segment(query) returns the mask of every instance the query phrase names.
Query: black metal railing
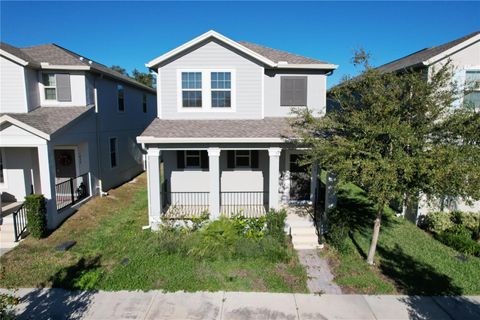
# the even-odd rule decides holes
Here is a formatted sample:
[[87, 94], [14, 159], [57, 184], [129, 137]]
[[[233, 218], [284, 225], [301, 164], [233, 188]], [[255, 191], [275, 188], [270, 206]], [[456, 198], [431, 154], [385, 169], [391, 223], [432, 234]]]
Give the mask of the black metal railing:
[[167, 194], [167, 199], [166, 214], [171, 218], [176, 218], [195, 217], [199, 216], [208, 211], [209, 207], [209, 192], [171, 192]]
[[89, 172], [81, 175], [74, 178], [69, 179], [60, 183], [56, 184], [55, 188], [56, 194], [56, 207], [58, 211], [74, 204], [90, 196], [89, 179]]
[[269, 195], [268, 191], [237, 191], [233, 192], [220, 192], [220, 203], [222, 214], [230, 215], [239, 214], [237, 213], [243, 214], [247, 216], [256, 216], [264, 214], [268, 211], [268, 199]]
[[19, 208], [14, 211], [13, 214], [14, 232], [15, 242], [19, 241], [19, 240], [26, 231], [27, 229], [27, 218], [26, 209], [24, 205], [22, 204]]

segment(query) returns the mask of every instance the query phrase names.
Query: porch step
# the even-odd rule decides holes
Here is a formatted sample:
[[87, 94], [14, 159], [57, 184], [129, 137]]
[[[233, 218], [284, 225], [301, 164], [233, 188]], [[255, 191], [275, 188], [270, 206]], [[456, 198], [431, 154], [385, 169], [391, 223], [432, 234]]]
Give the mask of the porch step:
[[295, 228], [290, 228], [290, 235], [294, 237], [297, 236], [317, 236], [317, 234], [315, 228], [305, 228], [293, 227]]
[[314, 250], [319, 249], [322, 247], [318, 244], [296, 244], [298, 245], [294, 245], [294, 249], [297, 250]]
[[288, 232], [291, 236], [294, 249], [299, 250], [308, 250], [317, 249], [321, 247], [318, 243], [318, 238], [315, 226], [312, 219], [309, 215], [301, 216], [293, 213], [288, 215], [286, 221], [288, 228]]

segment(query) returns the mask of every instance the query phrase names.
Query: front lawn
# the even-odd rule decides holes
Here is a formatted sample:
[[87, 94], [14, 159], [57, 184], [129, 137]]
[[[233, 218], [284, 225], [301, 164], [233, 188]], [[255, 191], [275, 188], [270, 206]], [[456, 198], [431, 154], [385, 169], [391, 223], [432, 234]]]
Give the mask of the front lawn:
[[[110, 196], [103, 198], [96, 198], [81, 207], [79, 211], [46, 239], [38, 240], [29, 237], [13, 250], [2, 257], [0, 261], [1, 266], [0, 287], [39, 287], [48, 286], [68, 288], [113, 290], [160, 289], [169, 291], [184, 290], [189, 291], [208, 290], [294, 292], [306, 292], [306, 274], [293, 250], [289, 246], [280, 248], [280, 258], [273, 258], [266, 255], [245, 253], [241, 256], [233, 255], [227, 258], [207, 254], [202, 257], [198, 254], [193, 254], [184, 248], [188, 242], [184, 235], [172, 233], [168, 242], [162, 233], [155, 233], [141, 229], [147, 222], [147, 195], [145, 174], [137, 178], [135, 183], [128, 183], [110, 192]], [[66, 252], [57, 252], [54, 247], [68, 240], [74, 240], [78, 243]]]
[[471, 256], [465, 257], [458, 252], [440, 243], [427, 233], [405, 219], [395, 217], [392, 210], [387, 210], [387, 214], [382, 223], [376, 256], [376, 266], [369, 266], [365, 261], [370, 243], [375, 212], [365, 193], [359, 188], [350, 184], [344, 187], [339, 193], [338, 200], [338, 210], [348, 216], [348, 232], [343, 250], [338, 250], [331, 247], [324, 253], [329, 259], [336, 277], [335, 282], [343, 287], [344, 291], [354, 293], [388, 294], [398, 293], [422, 295], [480, 295], [480, 258]]

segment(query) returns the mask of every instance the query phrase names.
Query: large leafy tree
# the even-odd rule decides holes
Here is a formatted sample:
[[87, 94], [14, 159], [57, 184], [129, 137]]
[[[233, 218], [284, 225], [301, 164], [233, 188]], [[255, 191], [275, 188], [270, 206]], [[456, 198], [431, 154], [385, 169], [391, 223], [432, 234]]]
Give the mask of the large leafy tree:
[[153, 77], [151, 73], [148, 73], [142, 72], [136, 69], [135, 68], [132, 72], [132, 75], [135, 80], [147, 86], [152, 87], [153, 87]]
[[480, 161], [479, 134], [480, 123], [478, 113], [460, 108], [454, 111], [450, 108], [458, 98], [457, 86], [452, 83], [452, 69], [449, 63], [431, 73], [429, 80], [423, 72], [408, 71], [397, 73], [383, 73], [369, 66], [367, 54], [363, 51], [353, 59], [355, 64], [362, 63], [365, 69], [358, 77], [348, 80], [331, 90], [332, 99], [337, 102], [336, 108], [324, 117], [317, 117], [308, 110], [297, 111], [297, 117], [294, 124], [304, 143], [310, 147], [308, 157], [310, 162], [319, 161], [324, 168], [337, 174], [340, 181], [350, 181], [365, 189], [377, 207], [372, 236], [367, 262], [373, 264], [384, 208], [393, 200], [425, 194], [433, 196], [469, 197], [480, 198], [478, 189]]

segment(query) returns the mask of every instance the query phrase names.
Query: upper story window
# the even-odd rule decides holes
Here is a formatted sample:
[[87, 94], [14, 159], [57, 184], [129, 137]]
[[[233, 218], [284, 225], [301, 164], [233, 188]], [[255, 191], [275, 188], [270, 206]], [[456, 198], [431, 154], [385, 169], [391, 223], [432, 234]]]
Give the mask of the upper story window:
[[114, 137], [109, 139], [110, 160], [110, 167], [113, 168], [117, 167], [118, 163], [118, 155], [117, 150], [118, 152], [117, 138]]
[[182, 72], [181, 75], [182, 100], [182, 107], [202, 107], [202, 72]]
[[43, 82], [45, 95], [45, 99], [48, 100], [55, 100], [57, 99], [56, 94], [56, 79], [55, 74], [48, 74], [44, 73], [43, 76]]
[[464, 103], [466, 107], [476, 109], [480, 109], [480, 70], [467, 70], [465, 76], [465, 80], [466, 92], [464, 98]]
[[118, 84], [117, 87], [117, 97], [118, 111], [120, 112], [124, 112], [125, 110], [125, 105], [124, 92], [124, 88], [122, 85]]
[[307, 77], [303, 76], [281, 76], [281, 106], [307, 106]]
[[212, 108], [231, 107], [231, 72], [211, 72], [211, 104]]
[[147, 96], [144, 92], [142, 95], [142, 108], [144, 113], [147, 113]]
[[44, 94], [45, 100], [53, 100], [63, 102], [68, 102], [72, 101], [71, 93], [70, 74], [60, 73], [57, 74], [53, 73], [42, 73], [42, 82], [44, 89]]

